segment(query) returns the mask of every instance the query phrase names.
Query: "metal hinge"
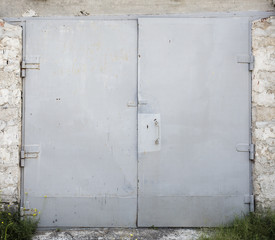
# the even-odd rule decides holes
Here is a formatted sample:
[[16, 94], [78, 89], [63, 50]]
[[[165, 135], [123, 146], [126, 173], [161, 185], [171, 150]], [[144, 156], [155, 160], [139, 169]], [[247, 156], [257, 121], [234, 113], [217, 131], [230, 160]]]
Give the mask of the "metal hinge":
[[20, 158], [20, 167], [22, 167], [22, 169], [25, 165], [25, 159], [31, 159], [38, 158], [39, 156], [40, 150], [40, 146], [38, 145], [27, 145], [23, 148], [25, 149], [21, 151]]
[[254, 160], [255, 158], [255, 145], [251, 143], [252, 144], [245, 144], [239, 143], [241, 144], [237, 144], [236, 149], [239, 152], [249, 152], [249, 158], [250, 160]]
[[24, 58], [21, 64], [21, 76], [22, 78], [26, 77], [26, 69], [38, 69], [39, 71], [40, 67], [40, 57], [38, 56], [29, 56]]
[[20, 167], [23, 168], [24, 168], [25, 164], [25, 153], [22, 149], [20, 156]]
[[251, 55], [238, 55], [237, 58], [237, 62], [240, 63], [247, 63], [249, 67], [249, 69], [251, 72], [254, 68], [254, 57], [251, 53]]
[[249, 156], [250, 160], [255, 160], [255, 145], [254, 144], [250, 144], [249, 147]]
[[249, 210], [250, 212], [254, 212], [254, 195], [245, 195], [244, 198], [244, 202], [245, 204], [249, 204]]

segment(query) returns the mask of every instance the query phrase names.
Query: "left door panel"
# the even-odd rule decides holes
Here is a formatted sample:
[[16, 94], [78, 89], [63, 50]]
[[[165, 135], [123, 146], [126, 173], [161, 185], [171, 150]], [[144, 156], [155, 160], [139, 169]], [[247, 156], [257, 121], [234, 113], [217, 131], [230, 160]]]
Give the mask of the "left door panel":
[[28, 20], [26, 24], [26, 59], [39, 59], [40, 69], [27, 69], [25, 83], [25, 149], [26, 155], [24, 174], [24, 205], [26, 209], [37, 209], [40, 213], [40, 227], [104, 227], [131, 227], [136, 225], [137, 195], [137, 110], [136, 106], [137, 78], [137, 21], [69, 20]]

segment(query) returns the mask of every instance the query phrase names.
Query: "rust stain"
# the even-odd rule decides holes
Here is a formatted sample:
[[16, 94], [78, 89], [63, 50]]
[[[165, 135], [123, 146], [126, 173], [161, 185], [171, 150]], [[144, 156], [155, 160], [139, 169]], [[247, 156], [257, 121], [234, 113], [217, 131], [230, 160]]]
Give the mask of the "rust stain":
[[265, 22], [268, 18], [263, 18], [262, 17], [261, 22]]
[[3, 27], [4, 27], [5, 23], [4, 22], [0, 22], [0, 26]]

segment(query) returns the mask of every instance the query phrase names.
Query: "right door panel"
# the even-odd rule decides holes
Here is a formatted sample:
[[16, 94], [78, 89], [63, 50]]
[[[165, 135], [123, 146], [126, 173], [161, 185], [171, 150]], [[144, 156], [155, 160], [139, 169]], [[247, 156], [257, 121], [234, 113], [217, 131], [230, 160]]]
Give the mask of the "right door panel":
[[215, 226], [230, 220], [237, 214], [249, 212], [249, 205], [244, 203], [245, 196], [250, 194], [249, 181], [249, 152], [236, 152], [236, 145], [240, 143], [249, 143], [249, 125], [250, 107], [249, 87], [250, 75], [248, 69], [248, 65], [237, 61], [238, 55], [249, 55], [249, 45], [248, 18], [188, 18], [184, 19], [174, 18], [144, 18], [139, 20], [139, 77], [138, 90], [139, 104], [138, 108], [139, 116], [138, 136], [147, 136], [145, 144], [139, 137], [138, 170], [138, 226], [194, 227], [207, 226]]

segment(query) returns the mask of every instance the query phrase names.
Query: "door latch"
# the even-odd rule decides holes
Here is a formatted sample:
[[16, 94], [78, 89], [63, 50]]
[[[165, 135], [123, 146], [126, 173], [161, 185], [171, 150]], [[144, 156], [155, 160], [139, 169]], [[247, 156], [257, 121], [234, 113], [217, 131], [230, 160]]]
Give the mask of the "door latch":
[[156, 133], [157, 133], [157, 137], [155, 141], [155, 144], [158, 145], [159, 143], [160, 135], [160, 131], [159, 124], [157, 120], [158, 119], [154, 119], [154, 123], [157, 130]]

